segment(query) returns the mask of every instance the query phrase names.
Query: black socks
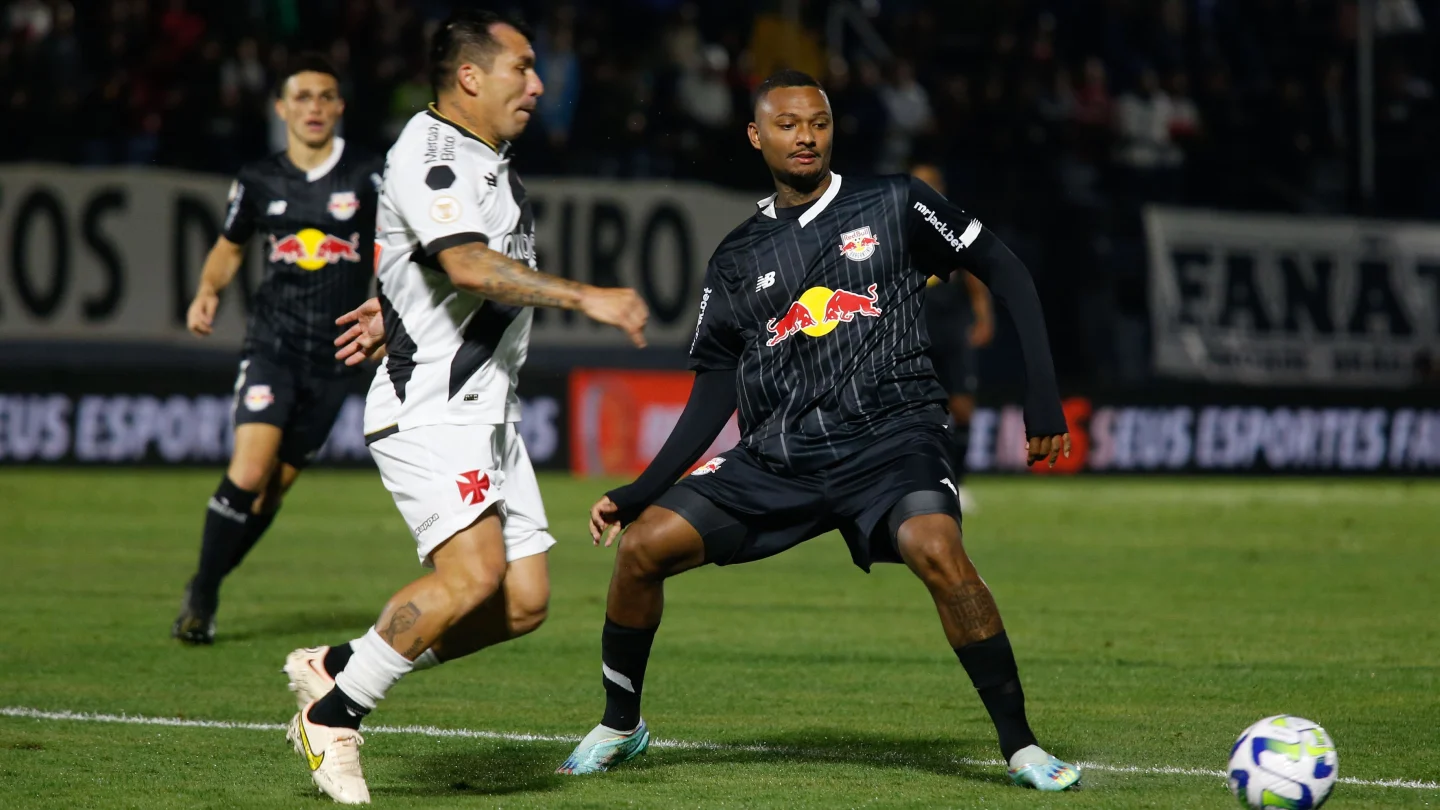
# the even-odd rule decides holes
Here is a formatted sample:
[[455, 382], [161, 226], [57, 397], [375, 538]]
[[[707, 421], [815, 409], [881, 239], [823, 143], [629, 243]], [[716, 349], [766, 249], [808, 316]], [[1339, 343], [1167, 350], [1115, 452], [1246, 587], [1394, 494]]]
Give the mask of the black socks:
[[213, 613], [218, 605], [218, 592], [221, 581], [232, 567], [231, 563], [244, 541], [248, 522], [252, 517], [249, 512], [259, 494], [243, 491], [225, 476], [208, 503], [198, 570], [192, 584], [191, 593], [192, 607], [206, 613]]
[[369, 713], [368, 709], [355, 702], [340, 689], [336, 687], [312, 705], [307, 716], [310, 721], [319, 725], [330, 727], [342, 727], [358, 729], [365, 715]]
[[607, 698], [602, 724], [618, 731], [630, 731], [638, 726], [640, 719], [640, 704], [644, 676], [657, 628], [643, 629], [628, 628], [614, 622], [606, 617], [602, 634], [602, 651], [603, 683]]
[[956, 655], [972, 681], [996, 727], [1001, 751], [1007, 763], [1016, 751], [1038, 743], [1025, 718], [1024, 697], [1012, 648], [1006, 633], [1002, 632], [996, 636], [955, 649]]
[[330, 648], [323, 659], [323, 665], [327, 673], [332, 679], [342, 672], [353, 654], [351, 643], [347, 642]]
[[236, 548], [227, 568], [224, 573], [225, 577], [238, 566], [253, 548], [268, 529], [275, 518], [276, 512], [263, 512], [258, 514], [251, 513], [246, 521], [244, 534]]

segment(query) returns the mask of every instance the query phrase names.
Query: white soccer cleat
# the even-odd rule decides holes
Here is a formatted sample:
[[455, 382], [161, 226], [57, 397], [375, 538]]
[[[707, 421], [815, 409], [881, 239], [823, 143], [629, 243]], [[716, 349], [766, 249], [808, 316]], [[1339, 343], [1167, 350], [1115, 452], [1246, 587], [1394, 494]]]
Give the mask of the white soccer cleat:
[[309, 704], [329, 693], [334, 686], [334, 680], [328, 673], [324, 665], [324, 659], [331, 647], [325, 646], [296, 649], [288, 654], [282, 671], [288, 676], [288, 688], [294, 693], [298, 708], [303, 709]]
[[358, 730], [323, 726], [308, 721], [309, 703], [292, 718], [287, 731], [287, 738], [305, 762], [314, 781], [320, 790], [340, 804], [370, 804], [370, 798], [360, 765], [358, 751], [364, 741]]

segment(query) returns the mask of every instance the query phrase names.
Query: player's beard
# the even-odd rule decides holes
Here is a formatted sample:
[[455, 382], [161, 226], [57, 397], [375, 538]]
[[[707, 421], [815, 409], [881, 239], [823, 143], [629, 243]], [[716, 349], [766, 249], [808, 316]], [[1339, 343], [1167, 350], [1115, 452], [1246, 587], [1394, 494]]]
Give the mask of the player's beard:
[[808, 194], [814, 191], [829, 174], [828, 161], [819, 161], [811, 172], [800, 173], [783, 170], [774, 171], [773, 175], [777, 182], [801, 194]]

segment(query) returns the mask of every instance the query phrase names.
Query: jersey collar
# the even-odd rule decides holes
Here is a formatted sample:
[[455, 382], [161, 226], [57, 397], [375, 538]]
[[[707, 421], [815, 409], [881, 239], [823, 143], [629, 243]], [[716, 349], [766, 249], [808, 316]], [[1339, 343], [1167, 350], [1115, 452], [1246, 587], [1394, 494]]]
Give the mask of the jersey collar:
[[328, 175], [340, 161], [345, 147], [345, 140], [337, 135], [333, 140], [331, 154], [323, 163], [305, 172], [307, 182], [314, 182]]
[[500, 156], [506, 156], [511, 146], [509, 140], [497, 145], [478, 135], [468, 128], [441, 113], [433, 101], [427, 105], [427, 113], [432, 117], [449, 124], [465, 135], [483, 144]]
[[[799, 223], [802, 228], [809, 224], [822, 213], [839, 193], [842, 178], [838, 173], [830, 172], [831, 183], [822, 196], [816, 200], [804, 214], [799, 217]], [[756, 204], [762, 214], [773, 219], [777, 219], [775, 203], [778, 193], [759, 200]]]

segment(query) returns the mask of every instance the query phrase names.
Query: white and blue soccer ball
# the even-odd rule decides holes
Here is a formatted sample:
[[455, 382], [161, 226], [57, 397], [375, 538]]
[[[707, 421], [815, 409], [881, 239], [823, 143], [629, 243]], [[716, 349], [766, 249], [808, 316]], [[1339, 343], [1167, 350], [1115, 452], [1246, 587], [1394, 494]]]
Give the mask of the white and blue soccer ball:
[[1263, 718], [1245, 730], [1233, 746], [1228, 769], [1228, 784], [1241, 805], [1256, 810], [1310, 810], [1321, 807], [1330, 796], [1337, 780], [1338, 758], [1333, 742], [1325, 730], [1313, 721], [1286, 715]]

